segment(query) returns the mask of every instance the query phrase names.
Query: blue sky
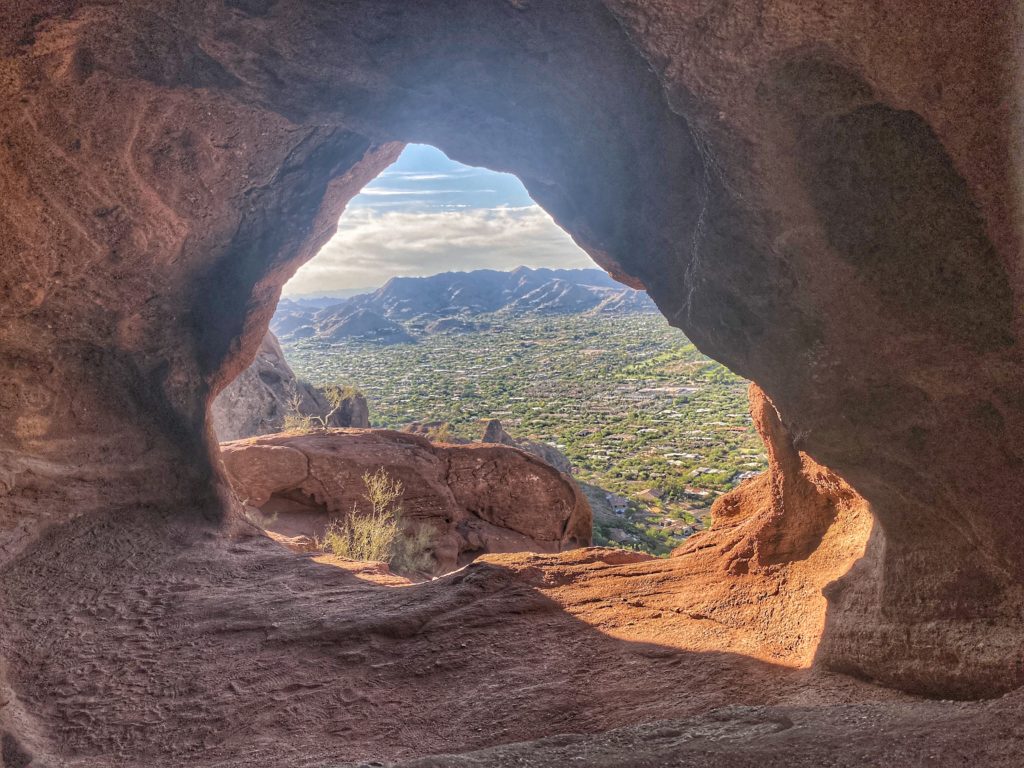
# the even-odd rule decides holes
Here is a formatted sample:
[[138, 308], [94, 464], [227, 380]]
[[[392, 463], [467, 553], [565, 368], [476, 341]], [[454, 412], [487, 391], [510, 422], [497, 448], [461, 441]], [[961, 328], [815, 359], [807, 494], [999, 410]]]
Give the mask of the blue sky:
[[594, 264], [529, 196], [517, 177], [466, 166], [451, 160], [433, 146], [408, 145], [397, 161], [353, 198], [339, 222], [338, 232], [311, 261], [302, 267], [284, 289], [286, 295], [308, 295], [377, 287], [394, 275], [428, 275], [451, 270], [469, 270], [482, 268], [511, 269], [521, 265], [536, 267], [590, 267]]

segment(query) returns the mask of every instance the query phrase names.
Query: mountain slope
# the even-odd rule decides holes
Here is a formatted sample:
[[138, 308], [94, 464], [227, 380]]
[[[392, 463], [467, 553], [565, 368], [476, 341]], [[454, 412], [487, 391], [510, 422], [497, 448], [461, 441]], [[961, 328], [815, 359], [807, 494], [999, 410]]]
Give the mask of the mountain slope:
[[355, 338], [383, 343], [405, 343], [415, 341], [410, 332], [428, 334], [465, 326], [473, 317], [498, 312], [548, 314], [571, 314], [592, 311], [606, 313], [652, 313], [658, 310], [645, 293], [621, 286], [600, 269], [535, 269], [521, 267], [511, 271], [483, 270], [443, 273], [427, 277], [395, 277], [375, 291], [330, 303], [319, 301], [316, 305], [283, 299], [273, 320], [272, 329], [283, 338], [315, 336], [326, 341], [339, 341]]

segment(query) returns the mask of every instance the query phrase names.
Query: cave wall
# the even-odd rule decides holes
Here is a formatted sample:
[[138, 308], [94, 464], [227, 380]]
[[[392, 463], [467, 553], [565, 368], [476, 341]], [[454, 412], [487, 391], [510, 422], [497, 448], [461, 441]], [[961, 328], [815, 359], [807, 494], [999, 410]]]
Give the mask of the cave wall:
[[981, 696], [1022, 682], [1013, 638], [1022, 616], [1024, 391], [1022, 381], [1018, 86], [1019, 23], [1013, 3], [794, 2], [476, 0], [463, 2], [212, 0], [108, 2], [29, 2], [0, 9], [0, 562], [18, 553], [43, 525], [112, 506], [148, 514], [222, 516], [226, 507], [205, 423], [210, 401], [254, 356], [284, 282], [329, 237], [346, 202], [410, 141], [433, 143], [460, 161], [518, 174], [536, 200], [606, 269], [632, 286], [646, 286], [664, 313], [707, 353], [760, 384], [777, 408], [797, 449], [839, 474], [869, 502], [879, 523], [864, 560], [830, 592], [829, 620], [819, 656], [822, 663], [912, 689]]

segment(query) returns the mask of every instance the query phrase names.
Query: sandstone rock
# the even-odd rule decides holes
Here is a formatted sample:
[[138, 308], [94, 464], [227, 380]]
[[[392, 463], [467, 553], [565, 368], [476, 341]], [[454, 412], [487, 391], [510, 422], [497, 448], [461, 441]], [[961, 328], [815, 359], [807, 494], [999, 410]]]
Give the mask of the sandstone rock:
[[[265, 528], [267, 535], [293, 552], [301, 554], [319, 552], [317, 543], [313, 537], [305, 535], [288, 536], [277, 532], [269, 528]], [[273, 525], [274, 521], [261, 521], [264, 526], [269, 525]]]
[[[254, 360], [214, 401], [211, 409], [212, 425], [220, 441], [228, 441], [281, 431], [290, 412], [305, 416], [327, 417], [332, 408], [321, 392], [307, 382], [298, 380], [285, 359], [284, 354], [276, 337], [268, 331], [262, 342]], [[367, 407], [364, 399], [361, 408]]]
[[275, 337], [269, 331], [262, 342], [254, 360], [216, 399], [211, 408], [213, 427], [221, 440], [228, 440], [279, 431], [283, 425], [285, 416], [296, 393], [294, 376]]
[[[783, 425], [773, 404], [755, 383], [749, 389], [751, 412], [755, 427], [764, 440], [769, 462], [769, 469], [715, 501], [711, 511], [713, 525], [712, 532], [717, 538], [726, 528], [742, 533], [742, 540], [730, 547], [728, 570], [735, 574], [808, 559], [821, 544], [824, 535], [840, 516], [846, 521], [870, 521], [871, 517], [867, 502], [844, 481], [795, 447], [793, 438]], [[677, 550], [684, 553], [691, 547], [688, 543]], [[856, 550], [859, 542], [850, 542]], [[866, 534], [859, 546], [866, 544]]]
[[[796, 449], [858, 491], [878, 522], [863, 560], [832, 588], [819, 661], [887, 684], [936, 695], [991, 696], [1024, 683], [1018, 636], [1024, 601], [1024, 427], [1018, 93], [1021, 29], [1015, 2], [831, 2], [687, 3], [632, 0], [285, 3], [245, 0], [217, 3], [22, 0], [0, 7], [0, 470], [9, 488], [0, 501], [0, 568], [6, 569], [48, 533], [127, 510], [191, 525], [198, 519], [233, 521], [207, 420], [210, 402], [254, 359], [284, 282], [330, 238], [346, 202], [395, 158], [405, 140], [432, 142], [458, 160], [516, 173], [542, 206], [610, 273], [648, 294], [702, 350], [758, 384], [769, 396]], [[755, 537], [749, 564], [789, 557], [809, 540], [803, 522], [785, 512]], [[789, 580], [768, 623], [796, 628], [790, 610], [806, 596]], [[723, 601], [751, 577], [716, 567]], [[99, 555], [126, 527], [99, 530], [82, 560]], [[829, 555], [830, 533], [808, 559], [763, 566], [793, 571]], [[21, 590], [3, 605], [3, 615], [32, 602], [31, 568]], [[57, 555], [68, 574], [80, 565]], [[42, 574], [34, 589], [52, 592]]]
[[286, 443], [262, 443], [248, 446], [243, 450], [221, 450], [221, 460], [234, 489], [243, 503], [259, 508], [263, 506], [276, 490], [297, 486], [307, 478], [310, 470], [307, 456], [301, 451], [291, 447]]
[[523, 450], [536, 456], [546, 463], [554, 467], [564, 474], [569, 475], [573, 474], [573, 468], [571, 463], [565, 455], [555, 447], [543, 442], [526, 439], [517, 439], [506, 433], [499, 419], [490, 419], [487, 424], [480, 442], [509, 445]]
[[366, 399], [362, 393], [354, 392], [343, 397], [338, 404], [326, 417], [326, 426], [332, 428], [370, 428], [369, 411]]
[[365, 396], [358, 391], [348, 392], [338, 388], [337, 405], [333, 405], [327, 394], [308, 382], [297, 379], [286, 360], [277, 338], [268, 331], [252, 364], [246, 369], [215, 399], [211, 409], [213, 427], [220, 441], [225, 442], [258, 435], [275, 433], [283, 430], [287, 414], [313, 418], [313, 424], [336, 428], [369, 428], [369, 410]]
[[236, 495], [271, 519], [266, 528], [285, 537], [321, 535], [329, 522], [365, 505], [363, 475], [382, 468], [405, 486], [402, 502], [406, 516], [416, 526], [427, 526], [432, 531], [435, 573], [445, 573], [485, 553], [526, 551], [557, 552], [591, 544], [591, 511], [586, 499], [571, 480], [536, 458], [511, 447], [474, 444], [462, 446], [436, 444], [415, 435], [381, 430], [345, 430], [302, 435], [272, 436], [224, 444], [221, 453], [223, 464]]

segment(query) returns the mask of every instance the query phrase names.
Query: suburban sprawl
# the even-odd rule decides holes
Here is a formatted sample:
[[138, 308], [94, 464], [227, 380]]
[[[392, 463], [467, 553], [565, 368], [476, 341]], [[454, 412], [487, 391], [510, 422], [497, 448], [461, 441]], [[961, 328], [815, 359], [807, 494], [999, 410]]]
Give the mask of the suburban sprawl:
[[503, 311], [473, 317], [472, 324], [459, 324], [457, 330], [421, 335], [412, 343], [380, 343], [371, 339], [284, 338], [284, 351], [297, 374], [317, 385], [342, 384], [358, 386], [369, 400], [372, 426], [401, 429], [412, 423], [431, 424], [440, 438], [479, 439], [488, 420], [497, 418], [512, 436], [547, 442], [566, 455], [595, 510], [595, 542], [666, 554], [686, 537], [710, 523], [710, 507], [717, 497], [766, 467], [764, 447], [753, 428], [747, 407], [746, 381], [704, 356], [659, 314], [587, 312], [549, 315]]

